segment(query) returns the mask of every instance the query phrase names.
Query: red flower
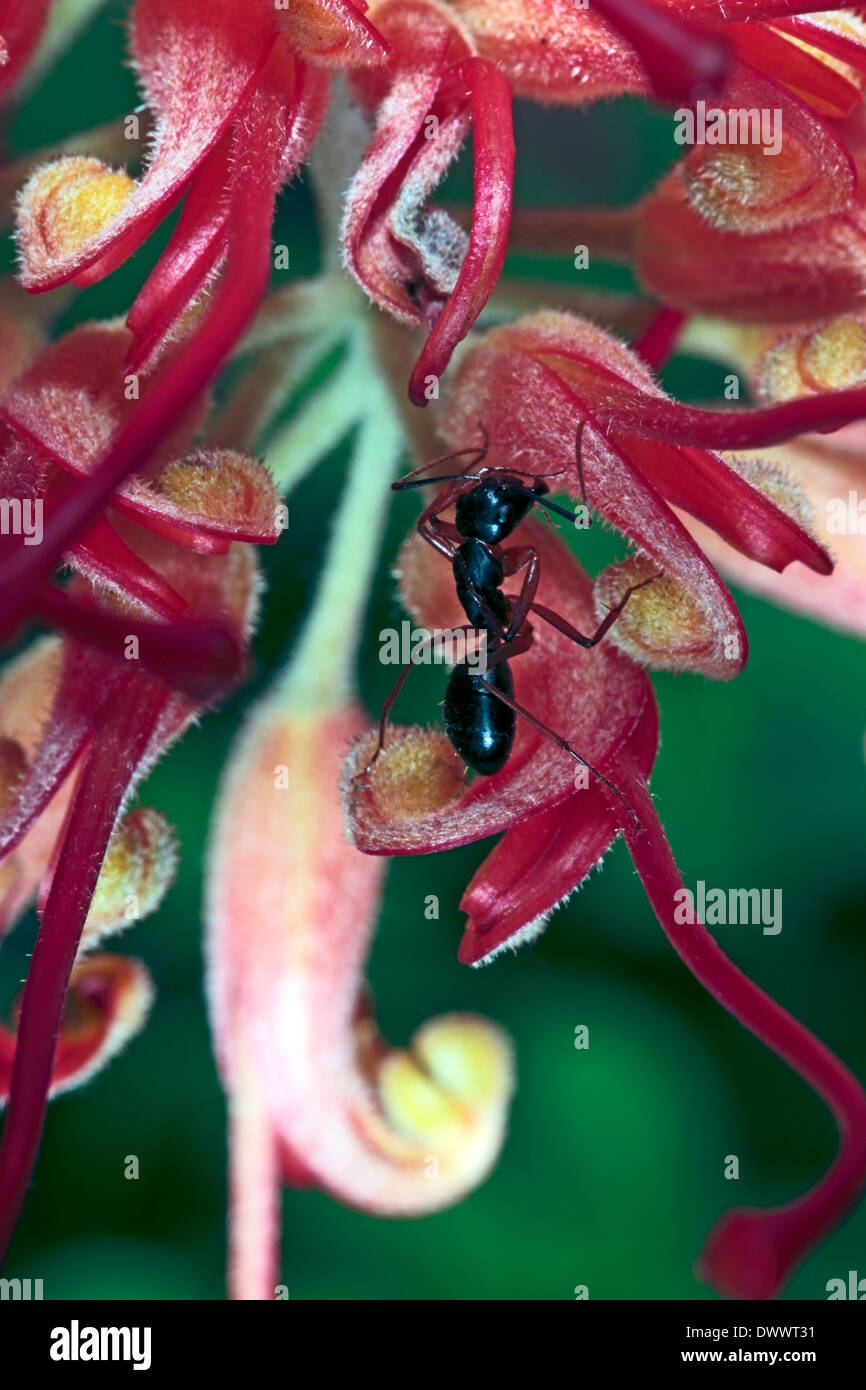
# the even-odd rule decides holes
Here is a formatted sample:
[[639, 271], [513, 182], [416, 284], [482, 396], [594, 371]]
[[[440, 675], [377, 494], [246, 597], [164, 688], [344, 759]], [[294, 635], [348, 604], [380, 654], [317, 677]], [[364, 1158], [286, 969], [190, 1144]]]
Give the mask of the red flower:
[[286, 674], [252, 714], [231, 757], [217, 807], [208, 874], [208, 996], [216, 1049], [230, 1110], [230, 1295], [240, 1299], [272, 1299], [279, 1276], [279, 1186], [319, 1186], [346, 1204], [382, 1216], [417, 1216], [454, 1204], [486, 1176], [503, 1142], [511, 1082], [510, 1046], [497, 1028], [472, 1015], [452, 1014], [425, 1022], [405, 1049], [389, 1048], [377, 1029], [362, 976], [381, 893], [383, 863], [358, 852], [344, 836], [337, 780], [346, 748], [365, 723], [352, 691], [352, 666], [368, 578], [375, 562], [387, 491], [400, 444], [397, 432], [372, 414], [361, 424], [350, 481], [339, 514], [323, 581]]
[[[512, 755], [501, 772], [454, 789], [459, 762], [442, 734], [413, 728], [393, 730], [367, 778], [359, 777], [375, 745], [376, 733], [363, 735], [348, 758], [344, 781], [349, 828], [355, 845], [372, 855], [427, 853], [506, 832], [474, 876], [460, 905], [470, 916], [459, 952], [462, 960], [477, 965], [538, 935], [552, 910], [582, 883], [620, 833], [624, 836], [654, 912], [677, 953], [716, 999], [803, 1077], [829, 1105], [842, 1132], [838, 1159], [822, 1180], [799, 1201], [769, 1211], [735, 1210], [713, 1230], [701, 1261], [702, 1275], [720, 1291], [741, 1299], [773, 1297], [804, 1255], [846, 1213], [866, 1184], [866, 1094], [843, 1064], [731, 963], [701, 923], [684, 924], [678, 911], [684, 887], [646, 785], [658, 743], [657, 711], [647, 678], [633, 663], [604, 644], [586, 653], [547, 624], [533, 623], [533, 647], [513, 663], [516, 699], [581, 754], [596, 772], [575, 780], [575, 762], [529, 724], [521, 723]], [[514, 535], [535, 547], [542, 563], [538, 600], [584, 632], [595, 626], [590, 583], [566, 548], [542, 524], [529, 520]], [[463, 621], [449, 566], [415, 535], [405, 545], [400, 567], [403, 598], [415, 621], [429, 629]], [[657, 622], [675, 624], [656, 585], [631, 598], [650, 607]]]
[[[427, 325], [431, 333], [410, 377], [409, 396], [419, 406], [438, 396], [438, 382], [457, 343], [467, 334], [494, 287], [502, 268], [510, 220], [514, 156], [509, 85], [495, 64], [475, 54], [463, 28], [435, 0], [387, 0], [372, 11], [377, 25], [390, 43], [392, 54], [385, 85], [377, 78], [356, 81], [356, 91], [377, 113], [377, 130], [349, 190], [342, 233], [347, 267], [368, 294], [403, 323]], [[444, 211], [428, 208], [425, 200], [461, 147], [471, 121], [474, 136], [475, 180], [472, 229], [468, 238]]]
[[[463, 358], [442, 416], [442, 435], [454, 449], [467, 445], [482, 424], [489, 435], [491, 453], [506, 463], [537, 474], [562, 473], [560, 486], [578, 501], [583, 495], [573, 452], [577, 428], [587, 495], [593, 507], [638, 547], [642, 556], [599, 577], [596, 590], [604, 603], [621, 594], [629, 577], [662, 568], [667, 582], [666, 607], [676, 592], [676, 622], [657, 626], [657, 589], [627, 607], [612, 633], [612, 641], [655, 667], [696, 670], [721, 679], [736, 676], [748, 656], [745, 634], [731, 595], [671, 508], [676, 507], [701, 521], [739, 551], [778, 571], [797, 559], [821, 575], [832, 569], [830, 558], [795, 515], [781, 509], [771, 494], [765, 496], [760, 468], [740, 472], [716, 454], [688, 446], [679, 422], [686, 409], [666, 398], [645, 366], [626, 348], [593, 325], [564, 314], [542, 313], [492, 331]], [[646, 428], [649, 411], [654, 411], [660, 427]], [[731, 425], [749, 412], [728, 415]]]
[[[121, 613], [116, 600], [100, 621], [115, 634], [116, 650], [109, 657], [69, 639], [47, 666], [44, 648], [11, 672], [7, 729], [22, 726], [21, 739], [13, 737], [0, 821], [0, 849], [6, 877], [0, 907], [7, 923], [39, 892], [41, 923], [22, 999], [14, 1044], [14, 1068], [8, 1080], [14, 1042], [4, 1033], [0, 1053], [6, 1060], [9, 1107], [0, 1148], [0, 1251], [4, 1251], [15, 1225], [37, 1151], [48, 1093], [72, 1082], [118, 1046], [122, 1034], [141, 1016], [147, 976], [93, 957], [76, 964], [82, 932], [98, 933], [113, 926], [117, 905], [100, 900], [97, 883], [114, 831], [121, 881], [131, 859], [139, 865], [145, 889], [153, 898], [153, 874], [164, 887], [163, 858], [150, 822], [137, 837], [134, 821], [118, 828], [118, 819], [135, 787], [157, 757], [181, 734], [215, 690], [201, 650], [196, 653], [206, 688], [192, 699], [144, 668], [146, 664], [178, 679], [176, 645], [184, 641], [183, 629], [142, 620], [140, 607], [127, 606]], [[124, 524], [127, 541], [199, 619], [226, 626], [239, 648], [245, 644], [258, 593], [252, 551], [236, 545], [226, 556], [193, 556]], [[89, 614], [98, 603], [95, 593], [62, 600]], [[64, 997], [74, 968], [73, 995], [63, 1024]]]

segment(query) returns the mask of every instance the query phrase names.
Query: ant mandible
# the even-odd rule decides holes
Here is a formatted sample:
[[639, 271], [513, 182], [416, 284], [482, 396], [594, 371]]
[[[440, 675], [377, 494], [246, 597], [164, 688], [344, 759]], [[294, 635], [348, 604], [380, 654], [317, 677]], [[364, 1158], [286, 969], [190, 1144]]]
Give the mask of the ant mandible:
[[[488, 451], [487, 431], [482, 431], [483, 445], [439, 458], [419, 467], [391, 485], [395, 491], [436, 484], [445, 485], [417, 521], [418, 535], [451, 562], [457, 595], [469, 623], [452, 632], [482, 633], [487, 646], [486, 670], [473, 670], [467, 660], [458, 661], [450, 672], [443, 704], [444, 731], [462, 760], [479, 775], [491, 776], [500, 771], [510, 756], [516, 729], [516, 717], [520, 716], [600, 780], [621, 800], [634, 820], [638, 819], [620, 791], [566, 741], [516, 701], [509, 661], [529, 650], [534, 637], [528, 618], [532, 613], [587, 650], [599, 643], [622, 612], [631, 595], [659, 576], [653, 576], [629, 587], [590, 637], [581, 633], [557, 613], [534, 600], [540, 577], [539, 555], [533, 545], [502, 546], [534, 505], [576, 522], [577, 515], [546, 499], [550, 490], [545, 479], [559, 476], [567, 470], [542, 475], [484, 464]], [[388, 717], [413, 666], [411, 660], [403, 669], [382, 708], [377, 749], [359, 777], [366, 777], [383, 749]], [[575, 455], [585, 514], [591, 520], [582, 467], [582, 422], [576, 432]], [[425, 478], [431, 468], [468, 456], [473, 460], [464, 472]], [[514, 597], [501, 591], [505, 579], [524, 574], [519, 593]], [[454, 523], [442, 521], [442, 515], [451, 505], [455, 506]], [[430, 637], [418, 649], [416, 656], [433, 643]]]

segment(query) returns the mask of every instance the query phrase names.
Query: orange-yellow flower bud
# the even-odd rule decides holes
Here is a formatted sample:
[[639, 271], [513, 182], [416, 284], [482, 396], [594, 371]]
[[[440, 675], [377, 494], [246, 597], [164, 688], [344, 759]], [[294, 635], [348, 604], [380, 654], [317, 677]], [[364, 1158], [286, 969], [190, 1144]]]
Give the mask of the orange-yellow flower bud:
[[819, 328], [791, 335], [777, 336], [760, 358], [756, 368], [757, 385], [762, 395], [774, 400], [789, 400], [811, 393], [846, 389], [866, 381], [866, 322], [852, 315], [845, 315]]
[[[705, 611], [682, 582], [670, 575], [664, 574], [632, 594], [609, 634], [609, 639], [624, 652], [635, 659], [661, 669], [686, 670], [694, 668], [696, 657], [714, 646], [714, 635]], [[595, 584], [596, 608], [600, 617], [621, 600], [627, 588], [659, 574], [658, 565], [645, 555], [634, 555], [624, 562], [610, 567], [600, 574]], [[739, 657], [739, 649], [732, 656]]]
[[160, 813], [148, 808], [141, 808], [128, 815], [115, 830], [106, 853], [83, 933], [82, 946], [88, 949], [105, 936], [120, 930], [131, 922], [148, 915], [158, 908], [174, 878], [177, 862], [176, 840], [172, 829]]
[[[442, 730], [417, 726], [392, 726], [388, 732], [385, 746], [366, 774], [359, 777], [353, 788], [354, 795], [370, 797], [376, 812], [385, 822], [409, 821], [444, 808], [460, 796], [465, 788], [465, 767]], [[353, 774], [361, 774], [374, 755], [378, 740], [378, 728], [362, 736], [353, 750], [350, 764]]]
[[111, 169], [98, 159], [71, 155], [37, 169], [22, 189], [19, 199], [19, 234], [24, 254], [39, 259], [58, 259], [73, 255], [104, 230], [123, 210], [136, 185], [133, 179], [124, 171]]
[[273, 532], [279, 504], [279, 496], [268, 470], [259, 460], [231, 449], [196, 453], [170, 462], [160, 474], [156, 483], [160, 496], [184, 511], [212, 522], [256, 534]]

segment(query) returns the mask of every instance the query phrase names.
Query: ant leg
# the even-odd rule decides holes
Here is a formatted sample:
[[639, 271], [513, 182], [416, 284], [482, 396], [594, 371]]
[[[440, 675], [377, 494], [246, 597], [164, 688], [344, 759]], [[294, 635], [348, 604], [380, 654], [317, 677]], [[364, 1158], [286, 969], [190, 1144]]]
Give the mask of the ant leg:
[[658, 579], [661, 575], [653, 575], [637, 584], [630, 586], [625, 592], [622, 598], [607, 614], [591, 637], [582, 634], [558, 614], [542, 605], [533, 602], [530, 606], [531, 611], [554, 627], [565, 636], [587, 649], [594, 647], [606, 634], [622, 612], [632, 594]]
[[466, 479], [452, 480], [423, 511], [416, 524], [417, 533], [430, 545], [449, 560], [453, 559], [455, 549], [462, 539], [454, 526], [440, 521], [440, 515], [452, 505], [467, 489], [459, 483], [469, 481], [474, 486], [478, 479], [477, 475], [467, 475]]
[[[415, 660], [411, 660], [405, 664], [384, 703], [380, 715], [377, 747], [372, 756], [362, 771], [356, 774], [353, 780], [358, 780], [368, 775], [384, 748], [388, 718], [413, 668], [417, 663], [417, 658], [437, 640], [437, 634], [423, 640], [417, 648]], [[470, 625], [447, 630], [449, 636], [462, 632], [475, 632]], [[439, 633], [439, 640], [445, 634]]]
[[518, 656], [529, 650], [533, 642], [533, 633], [528, 630], [510, 639], [508, 643], [495, 649], [487, 661], [487, 669]]
[[423, 540], [451, 562], [462, 539], [457, 531], [455, 526], [450, 523], [443, 522], [439, 519], [438, 512], [429, 513], [425, 512], [416, 524], [416, 530]]
[[[566, 740], [540, 721], [510, 696], [498, 689], [488, 681], [483, 681], [493, 695], [534, 727], [539, 732], [548, 738], [602, 782], [619, 800], [640, 832], [642, 828], [639, 818], [621, 791], [606, 777], [576, 751]], [[523, 642], [531, 642], [531, 637], [527, 635], [514, 640], [509, 649], [501, 648], [496, 651], [488, 663], [488, 667], [511, 656], [516, 656], [527, 649]]]
[[[582, 460], [582, 438], [585, 424], [582, 420], [577, 427], [575, 439], [575, 459], [580, 485], [582, 507], [588, 518], [588, 525], [592, 525], [592, 514], [587, 495]], [[533, 489], [523, 488], [524, 495], [531, 499], [534, 504], [539, 506], [549, 513], [554, 513], [576, 523], [581, 519], [578, 514], [548, 500]], [[552, 478], [563, 474], [568, 470], [562, 469], [554, 473], [530, 475], [536, 478]], [[519, 473], [523, 471], [515, 468], [514, 472]]]
[[512, 576], [524, 568], [526, 572], [519, 594], [513, 603], [507, 636], [509, 640], [516, 637], [526, 620], [533, 603], [540, 577], [540, 564], [538, 554], [533, 546], [509, 548], [503, 551], [501, 556], [506, 576]]

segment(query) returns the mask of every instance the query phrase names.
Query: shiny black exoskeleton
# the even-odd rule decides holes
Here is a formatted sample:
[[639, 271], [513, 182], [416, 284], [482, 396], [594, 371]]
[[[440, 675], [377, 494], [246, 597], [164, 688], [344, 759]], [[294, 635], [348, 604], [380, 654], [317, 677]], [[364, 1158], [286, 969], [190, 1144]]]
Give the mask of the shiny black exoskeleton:
[[[548, 487], [538, 478], [530, 489], [517, 477], [506, 474], [484, 479], [456, 499], [455, 528], [462, 540], [453, 553], [452, 565], [457, 595], [471, 627], [485, 634], [487, 659], [512, 639], [510, 603], [501, 589], [507, 570], [498, 550]], [[443, 723], [452, 745], [469, 766], [480, 775], [490, 776], [501, 770], [510, 755], [515, 735], [516, 713], [501, 697], [514, 698], [513, 680], [506, 659], [502, 659], [485, 671], [478, 671], [478, 663], [458, 662], [449, 676], [443, 703]]]
[[449, 677], [443, 704], [443, 723], [450, 742], [467, 765], [480, 775], [491, 776], [501, 770], [510, 755], [515, 735], [516, 717], [514, 710], [491, 692], [493, 688], [512, 698], [514, 694], [513, 679], [506, 661], [482, 674], [472, 669], [463, 661], [455, 665]]
[[[391, 486], [396, 490], [438, 484], [440, 493], [425, 509], [417, 525], [419, 536], [450, 561], [458, 599], [466, 615], [468, 628], [485, 643], [486, 663], [479, 660], [477, 644], [471, 657], [457, 663], [450, 673], [443, 703], [443, 721], [448, 738], [465, 763], [479, 775], [492, 776], [504, 767], [512, 750], [518, 715], [592, 773], [624, 803], [633, 819], [638, 820], [618, 789], [563, 738], [515, 700], [510, 661], [531, 649], [533, 637], [529, 614], [539, 618], [585, 649], [600, 642], [621, 612], [632, 593], [653, 580], [648, 579], [630, 587], [599, 624], [593, 636], [585, 636], [559, 614], [534, 600], [540, 577], [539, 556], [533, 544], [503, 545], [535, 505], [585, 526], [591, 519], [583, 479], [580, 425], [575, 437], [575, 464], [583, 501], [583, 518], [548, 500], [548, 486], [537, 473], [485, 465], [487, 439], [481, 448], [464, 450], [420, 467]], [[404, 667], [382, 709], [377, 749], [359, 777], [367, 776], [384, 746], [388, 716], [411, 670], [411, 662]], [[475, 467], [459, 473], [426, 476], [433, 467], [473, 454]], [[517, 595], [503, 592], [505, 581], [519, 574], [523, 577]], [[450, 507], [454, 508], [454, 522], [442, 520]]]
[[508, 537], [526, 516], [538, 497], [549, 492], [546, 484], [538, 478], [530, 489], [516, 477], [505, 476], [486, 478], [471, 489], [458, 497], [455, 509], [455, 526], [461, 536], [476, 539], [488, 547], [499, 544]]

